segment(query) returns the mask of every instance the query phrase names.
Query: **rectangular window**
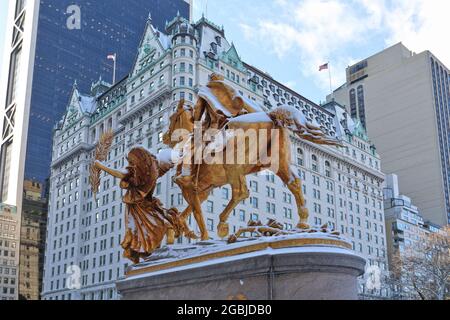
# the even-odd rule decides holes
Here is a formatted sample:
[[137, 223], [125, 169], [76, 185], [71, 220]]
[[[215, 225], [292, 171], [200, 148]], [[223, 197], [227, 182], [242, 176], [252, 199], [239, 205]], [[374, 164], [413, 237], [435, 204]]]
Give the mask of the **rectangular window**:
[[214, 203], [212, 201], [208, 201], [207, 204], [207, 212], [210, 213], [214, 213]]
[[208, 219], [207, 222], [207, 226], [209, 231], [213, 232], [214, 230], [214, 221], [212, 219]]
[[8, 81], [7, 102], [7, 106], [9, 106], [15, 99], [16, 92], [17, 86], [17, 81], [19, 77], [21, 54], [22, 49], [20, 45], [11, 55], [10, 69], [10, 73]]
[[246, 218], [246, 215], [244, 210], [240, 210], [240, 214], [239, 217], [241, 222], [245, 222]]
[[11, 141], [4, 144], [1, 151], [1, 155], [0, 162], [2, 170], [0, 173], [1, 175], [1, 201], [5, 200], [8, 196], [8, 187], [10, 175], [11, 156], [12, 146], [12, 141]]

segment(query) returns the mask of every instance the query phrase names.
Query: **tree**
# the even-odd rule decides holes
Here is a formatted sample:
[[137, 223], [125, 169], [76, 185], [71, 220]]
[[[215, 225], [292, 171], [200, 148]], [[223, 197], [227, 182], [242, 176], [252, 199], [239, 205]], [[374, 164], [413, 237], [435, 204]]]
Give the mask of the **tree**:
[[391, 265], [391, 272], [386, 282], [394, 294], [393, 299], [433, 300], [450, 300], [450, 286], [449, 282], [450, 274], [450, 227], [446, 227], [439, 233], [433, 233], [418, 241], [401, 252], [397, 251], [392, 258]]

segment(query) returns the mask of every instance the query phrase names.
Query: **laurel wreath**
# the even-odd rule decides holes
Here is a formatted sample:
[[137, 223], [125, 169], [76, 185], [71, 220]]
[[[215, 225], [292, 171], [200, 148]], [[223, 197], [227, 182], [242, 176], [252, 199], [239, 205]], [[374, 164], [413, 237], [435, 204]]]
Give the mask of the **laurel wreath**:
[[95, 198], [98, 192], [99, 192], [99, 188], [101, 183], [101, 170], [94, 165], [95, 161], [100, 161], [102, 162], [107, 160], [109, 152], [113, 142], [114, 134], [111, 129], [103, 134], [100, 138], [95, 151], [94, 162], [90, 165], [90, 184]]

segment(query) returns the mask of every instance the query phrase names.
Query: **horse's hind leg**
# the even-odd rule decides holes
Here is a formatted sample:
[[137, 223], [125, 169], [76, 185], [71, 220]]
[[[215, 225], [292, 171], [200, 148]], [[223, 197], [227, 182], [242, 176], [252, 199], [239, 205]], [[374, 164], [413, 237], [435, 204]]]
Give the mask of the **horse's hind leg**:
[[308, 223], [309, 213], [306, 207], [306, 201], [303, 192], [301, 179], [293, 172], [289, 169], [285, 168], [280, 168], [280, 170], [277, 174], [287, 186], [294, 196], [298, 209], [298, 213], [300, 220], [296, 228], [303, 229], [309, 229], [310, 227]]
[[230, 202], [220, 216], [220, 222], [218, 226], [218, 236], [223, 239], [229, 235], [229, 225], [227, 221], [231, 213], [241, 201], [247, 199], [249, 196], [249, 192], [246, 179], [243, 175], [234, 179], [230, 182], [232, 189], [232, 198]]

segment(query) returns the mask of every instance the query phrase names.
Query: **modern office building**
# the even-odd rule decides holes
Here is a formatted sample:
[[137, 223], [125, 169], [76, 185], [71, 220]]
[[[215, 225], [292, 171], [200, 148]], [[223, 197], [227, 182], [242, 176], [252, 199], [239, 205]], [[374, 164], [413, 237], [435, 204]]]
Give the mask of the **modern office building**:
[[[80, 89], [89, 90], [91, 82], [102, 77], [112, 83], [113, 71], [113, 62], [106, 59], [109, 54], [117, 54], [117, 78], [121, 78], [128, 73], [135, 55], [135, 49], [139, 42], [149, 12], [153, 15], [154, 25], [163, 30], [167, 21], [178, 13], [185, 18], [190, 16], [190, 1], [182, 0], [131, 0], [127, 1], [115, 0], [106, 1], [68, 0], [15, 0], [10, 2], [6, 37], [5, 62], [2, 72], [0, 98], [0, 170], [0, 202], [16, 206], [19, 217], [26, 211], [34, 211], [36, 207], [27, 210], [23, 197], [24, 191], [24, 181], [32, 181], [42, 186], [41, 191], [48, 190], [47, 181], [50, 175], [50, 169], [52, 149], [52, 138], [54, 125], [63, 115], [65, 106], [70, 97], [70, 87], [76, 80]], [[47, 215], [43, 206], [44, 212], [40, 212], [39, 216]], [[41, 194], [43, 199], [48, 196]]]
[[17, 300], [18, 296], [18, 281], [19, 247], [19, 233], [20, 221], [15, 207], [0, 204], [0, 300]]
[[448, 225], [450, 216], [450, 71], [438, 58], [428, 51], [417, 54], [410, 51], [400, 43], [347, 68], [347, 83], [334, 92], [334, 98], [346, 107], [352, 118], [360, 120], [367, 130], [383, 160], [383, 172], [396, 172], [404, 194], [412, 199], [413, 203], [419, 207], [424, 218], [438, 225]]
[[[169, 118], [182, 98], [191, 106], [195, 103], [199, 86], [205, 85], [213, 72], [223, 75], [227, 83], [236, 87], [242, 96], [259, 104], [268, 110], [283, 104], [291, 105], [302, 111], [309, 121], [317, 123], [327, 134], [343, 139], [346, 148], [319, 146], [293, 137], [293, 164], [304, 181], [304, 190], [311, 215], [310, 223], [319, 226], [327, 223], [350, 239], [356, 251], [365, 256], [371, 265], [377, 264], [386, 271], [387, 263], [382, 191], [384, 176], [380, 169], [380, 158], [361, 125], [353, 122], [342, 106], [335, 103], [319, 106], [283, 85], [258, 69], [242, 62], [237, 50], [226, 38], [222, 28], [203, 18], [194, 24], [181, 17], [176, 17], [166, 27], [165, 32], [157, 31], [149, 20], [129, 75], [113, 86], [100, 81], [94, 83], [90, 91], [84, 92], [76, 85], [72, 86], [72, 97], [66, 107], [66, 112], [55, 129], [50, 187], [50, 200], [43, 295], [43, 299], [118, 299], [115, 281], [123, 276], [130, 262], [122, 258], [121, 241], [125, 232], [123, 194], [117, 180], [103, 174], [100, 189], [95, 200], [89, 185], [89, 167], [92, 161], [95, 146], [103, 132], [112, 129], [116, 135], [106, 165], [117, 169], [126, 167], [126, 153], [134, 146], [143, 145], [155, 154], [166, 147], [162, 142], [163, 135], [168, 128]], [[262, 174], [248, 177], [251, 198], [240, 204], [230, 217], [230, 233], [246, 225], [250, 219], [264, 221], [268, 218], [275, 218], [287, 228], [295, 227], [298, 219], [293, 196], [274, 174]], [[214, 191], [203, 207], [209, 232], [215, 237], [220, 213], [232, 198], [229, 186]], [[185, 208], [186, 204], [179, 189], [172, 181], [173, 170], [160, 180], [155, 191], [166, 207]], [[198, 232], [195, 222], [191, 218], [190, 227]], [[178, 243], [189, 243], [185, 238]]]
[[395, 175], [387, 175], [384, 192], [384, 201], [386, 225], [386, 233], [388, 253], [389, 265], [392, 265], [392, 260], [395, 256], [401, 258], [403, 253], [407, 250], [413, 248], [418, 243], [424, 240], [429, 234], [440, 232], [440, 227], [432, 224], [422, 217], [418, 208], [412, 204], [411, 199], [405, 196], [400, 194], [399, 189], [398, 177]]

